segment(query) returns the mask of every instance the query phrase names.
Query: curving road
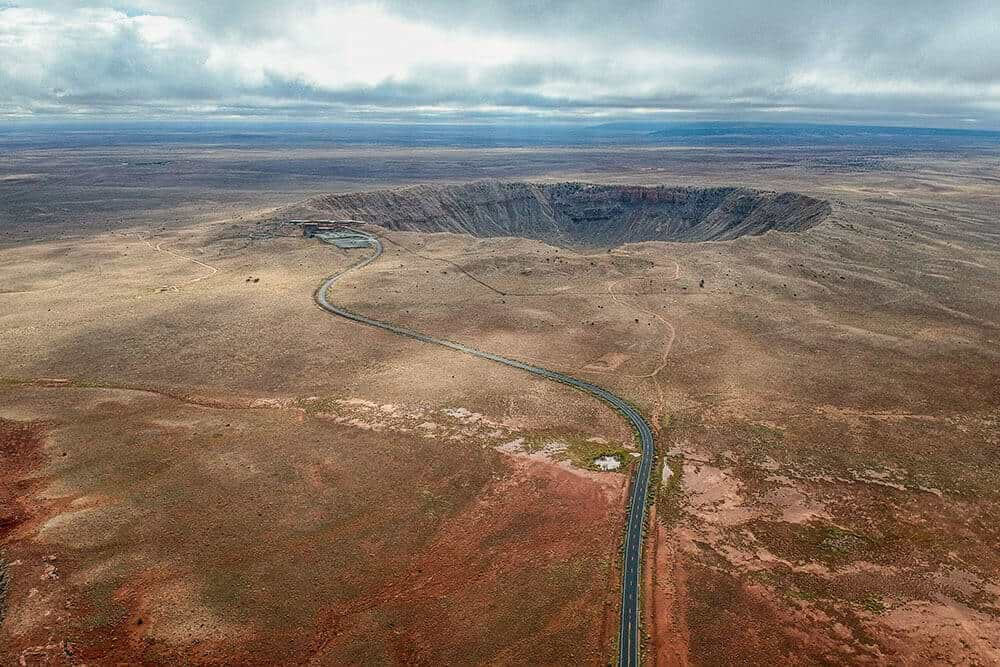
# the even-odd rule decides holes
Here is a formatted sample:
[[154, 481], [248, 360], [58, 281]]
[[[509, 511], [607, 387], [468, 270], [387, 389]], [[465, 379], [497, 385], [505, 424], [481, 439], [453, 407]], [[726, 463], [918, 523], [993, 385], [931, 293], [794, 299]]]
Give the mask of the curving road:
[[383, 252], [382, 243], [377, 237], [356, 229], [351, 231], [367, 237], [374, 251], [371, 255], [325, 280], [316, 291], [315, 300], [324, 309], [334, 314], [356, 322], [493, 361], [580, 389], [606, 402], [627, 419], [635, 430], [640, 441], [642, 454], [630, 493], [624, 550], [619, 645], [619, 664], [623, 667], [631, 667], [639, 664], [640, 647], [639, 594], [641, 578], [643, 531], [645, 520], [647, 494], [654, 456], [654, 441], [650, 426], [638, 411], [623, 399], [600, 387], [561, 373], [476, 349], [459, 343], [437, 338], [389, 323], [377, 320], [343, 309], [329, 302], [327, 295], [332, 285], [345, 274], [368, 265], [377, 260]]

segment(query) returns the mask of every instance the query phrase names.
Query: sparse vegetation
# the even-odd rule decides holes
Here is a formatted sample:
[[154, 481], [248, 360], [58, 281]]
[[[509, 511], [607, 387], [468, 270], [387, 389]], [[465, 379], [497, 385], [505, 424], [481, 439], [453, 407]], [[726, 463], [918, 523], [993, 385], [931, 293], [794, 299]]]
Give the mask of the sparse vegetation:
[[869, 595], [862, 599], [861, 603], [861, 607], [874, 614], [881, 614], [885, 612], [887, 608], [882, 598], [876, 595]]
[[[667, 455], [668, 444], [676, 433], [679, 420], [675, 415], [664, 414], [660, 420], [660, 430], [657, 438], [658, 442], [657, 454], [658, 460], [651, 482], [651, 493], [657, 508], [657, 517], [664, 525], [671, 526], [680, 518], [683, 499], [683, 478], [684, 468], [682, 455]], [[662, 483], [664, 468], [669, 468], [671, 473], [666, 484]]]
[[10, 584], [10, 577], [8, 563], [0, 556], [0, 627], [3, 627], [4, 622], [6, 615]]
[[632, 456], [631, 451], [615, 443], [604, 443], [596, 440], [591, 436], [586, 436], [581, 434], [535, 433], [525, 437], [524, 447], [525, 451], [532, 452], [540, 451], [547, 445], [554, 442], [565, 446], [564, 450], [562, 447], [553, 450], [553, 457], [558, 460], [569, 460], [575, 467], [592, 470], [601, 470], [594, 462], [598, 458], [606, 456], [615, 457], [620, 461], [621, 465], [615, 472], [624, 472], [628, 470], [637, 457]]
[[736, 451], [737, 455], [746, 462], [755, 465], [759, 464], [767, 457], [776, 457], [783, 458], [784, 450], [784, 431], [764, 424], [751, 422], [743, 425], [743, 430], [737, 433], [740, 440], [739, 447]]
[[872, 552], [878, 545], [878, 541], [874, 538], [833, 525], [820, 522], [812, 522], [801, 525], [782, 522], [758, 522], [753, 525], [752, 530], [759, 540], [777, 555], [800, 563], [821, 562], [831, 566], [842, 565], [858, 559], [869, 559], [873, 556]]
[[663, 456], [663, 465], [668, 466], [671, 472], [667, 485], [661, 486], [657, 496], [657, 515], [665, 525], [670, 526], [676, 523], [681, 516], [683, 505], [683, 480], [684, 468], [682, 456]]
[[334, 413], [338, 412], [338, 398], [334, 397], [318, 397], [315, 399], [300, 399], [296, 401], [296, 405], [308, 414], [312, 415], [320, 413]]

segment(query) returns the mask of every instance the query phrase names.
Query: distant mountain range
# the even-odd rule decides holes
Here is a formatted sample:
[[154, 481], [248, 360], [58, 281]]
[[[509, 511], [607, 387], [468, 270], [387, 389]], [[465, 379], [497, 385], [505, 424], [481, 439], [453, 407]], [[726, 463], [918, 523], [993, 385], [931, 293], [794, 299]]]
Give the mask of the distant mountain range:
[[910, 145], [926, 142], [953, 144], [957, 143], [988, 144], [1000, 144], [1000, 131], [964, 129], [903, 127], [893, 126], [839, 125], [781, 123], [741, 123], [723, 122], [701, 123], [682, 123], [616, 122], [587, 127], [587, 131], [595, 135], [631, 135], [640, 137], [645, 141], [690, 144], [723, 145], [754, 145], [769, 144], [782, 145], [849, 144], [868, 143]]
[[833, 125], [790, 123], [685, 122], [613, 122], [596, 125], [553, 123], [482, 123], [478, 124], [412, 123], [277, 122], [270, 120], [208, 120], [204, 121], [25, 121], [0, 123], [0, 149], [176, 144], [211, 144], [220, 147], [271, 147], [313, 145], [390, 145], [420, 147], [464, 147], [469, 148], [555, 146], [622, 146], [663, 145], [732, 147], [743, 146], [875, 146], [887, 150], [895, 148], [906, 150], [997, 147], [1000, 143], [1000, 131], [852, 125]]

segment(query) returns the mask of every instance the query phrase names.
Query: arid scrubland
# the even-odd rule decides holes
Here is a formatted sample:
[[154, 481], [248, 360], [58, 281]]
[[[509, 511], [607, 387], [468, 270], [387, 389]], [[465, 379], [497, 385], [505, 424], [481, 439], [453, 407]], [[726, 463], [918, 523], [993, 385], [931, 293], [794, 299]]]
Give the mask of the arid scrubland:
[[[532, 148], [231, 149], [128, 147], [18, 150], [0, 172], [0, 656], [33, 665], [155, 660], [193, 664], [270, 663], [310, 658], [317, 663], [605, 663], [614, 652], [626, 474], [581, 466], [583, 453], [634, 447], [619, 415], [579, 392], [482, 361], [331, 318], [311, 300], [319, 281], [366, 253], [304, 240], [291, 217], [353, 217], [384, 240], [385, 256], [337, 284], [330, 298], [359, 313], [561, 371], [607, 387], [640, 407], [655, 424], [664, 469], [646, 544], [646, 659], [663, 664], [899, 662], [985, 664], [1000, 661], [999, 495], [1000, 401], [1000, 160], [992, 152], [902, 152], [876, 156], [858, 147], [836, 149]], [[657, 236], [649, 217], [606, 201], [571, 201], [573, 214], [530, 227], [553, 197], [578, 192], [565, 183], [726, 189], [711, 209], [772, 206], [739, 234]], [[496, 192], [524, 188], [548, 193], [526, 208], [496, 207]], [[612, 211], [643, 232], [632, 237], [605, 234]], [[571, 225], [589, 224], [590, 234], [566, 235]]]

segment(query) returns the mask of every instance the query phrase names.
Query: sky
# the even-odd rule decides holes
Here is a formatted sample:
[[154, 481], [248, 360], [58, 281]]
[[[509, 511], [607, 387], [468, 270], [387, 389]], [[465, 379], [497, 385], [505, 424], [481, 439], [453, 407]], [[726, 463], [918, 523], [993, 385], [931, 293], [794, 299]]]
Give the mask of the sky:
[[130, 1], [0, 0], [0, 118], [242, 118], [460, 122], [598, 122], [629, 120], [701, 121], [718, 120], [856, 123], [1000, 129], [1000, 0], [836, 0], [525, 1], [404, 0], [324, 2], [313, 0], [138, 0]]

